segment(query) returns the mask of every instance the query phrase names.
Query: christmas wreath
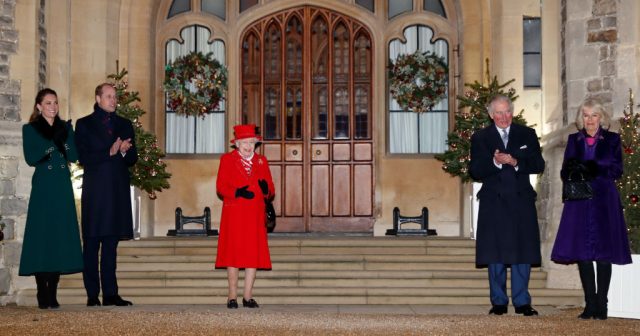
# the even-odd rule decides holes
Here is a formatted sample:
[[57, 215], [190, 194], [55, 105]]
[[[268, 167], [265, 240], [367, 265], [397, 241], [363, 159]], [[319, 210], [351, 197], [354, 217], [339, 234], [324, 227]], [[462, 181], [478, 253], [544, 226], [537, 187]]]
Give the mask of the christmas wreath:
[[227, 72], [226, 67], [212, 57], [212, 53], [205, 55], [199, 52], [192, 52], [177, 59], [173, 62], [165, 66], [165, 78], [163, 87], [167, 94], [168, 106], [178, 114], [190, 116], [203, 116], [207, 112], [216, 109], [224, 96], [227, 86]]
[[447, 96], [448, 69], [443, 58], [429, 52], [416, 51], [412, 54], [399, 55], [394, 63], [391, 64], [389, 73], [390, 85], [390, 92], [393, 97], [403, 109], [418, 112], [423, 112], [430, 111], [434, 105]]

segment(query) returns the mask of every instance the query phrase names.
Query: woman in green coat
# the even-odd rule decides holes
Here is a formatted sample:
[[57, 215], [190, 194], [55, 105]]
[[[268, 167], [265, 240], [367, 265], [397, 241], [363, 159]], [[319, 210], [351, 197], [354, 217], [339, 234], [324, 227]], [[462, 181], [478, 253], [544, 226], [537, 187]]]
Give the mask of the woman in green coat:
[[58, 115], [59, 110], [56, 92], [47, 88], [38, 92], [29, 123], [23, 126], [23, 148], [25, 160], [29, 166], [35, 167], [25, 229], [19, 272], [20, 277], [35, 275], [37, 287], [37, 297], [39, 309], [59, 308], [56, 297], [57, 287], [60, 275], [81, 272], [83, 268], [81, 245], [74, 199], [68, 163], [77, 161], [77, 153], [74, 140], [74, 133], [70, 123], [62, 121]]

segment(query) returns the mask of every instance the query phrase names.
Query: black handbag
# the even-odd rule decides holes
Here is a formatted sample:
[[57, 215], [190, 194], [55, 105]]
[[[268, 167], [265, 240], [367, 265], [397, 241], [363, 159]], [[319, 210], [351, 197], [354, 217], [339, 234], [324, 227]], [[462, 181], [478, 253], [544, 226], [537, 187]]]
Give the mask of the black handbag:
[[[591, 185], [587, 180], [582, 172], [576, 171], [572, 171], [569, 175], [566, 181], [563, 181], [562, 201], [582, 200], [591, 199], [593, 196], [593, 191]], [[579, 178], [575, 177], [576, 174]]]
[[276, 224], [276, 214], [272, 201], [268, 200], [265, 200], [265, 204], [266, 218], [265, 223], [268, 234], [269, 233], [273, 232], [275, 228]]

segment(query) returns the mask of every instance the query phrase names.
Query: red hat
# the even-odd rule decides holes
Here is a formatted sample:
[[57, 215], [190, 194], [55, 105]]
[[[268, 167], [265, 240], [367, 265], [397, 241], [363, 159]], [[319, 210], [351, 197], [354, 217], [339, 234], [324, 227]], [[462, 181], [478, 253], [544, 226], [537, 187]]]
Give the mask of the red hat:
[[258, 142], [262, 140], [262, 137], [256, 134], [256, 128], [255, 124], [248, 124], [244, 125], [238, 125], [234, 126], [234, 131], [235, 139], [231, 139], [231, 143], [235, 143], [236, 140], [239, 140], [249, 138], [257, 138]]

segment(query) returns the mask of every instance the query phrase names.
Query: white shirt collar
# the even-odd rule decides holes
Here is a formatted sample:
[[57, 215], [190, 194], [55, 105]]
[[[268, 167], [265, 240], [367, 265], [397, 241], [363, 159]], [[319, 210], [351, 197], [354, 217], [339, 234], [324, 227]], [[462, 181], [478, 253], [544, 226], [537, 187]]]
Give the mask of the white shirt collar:
[[[498, 126], [494, 124], [496, 128], [497, 129], [499, 134], [502, 135], [502, 133], [503, 129], [498, 127]], [[503, 130], [506, 130], [506, 133], [509, 134], [510, 132], [510, 124], [508, 127]]]

